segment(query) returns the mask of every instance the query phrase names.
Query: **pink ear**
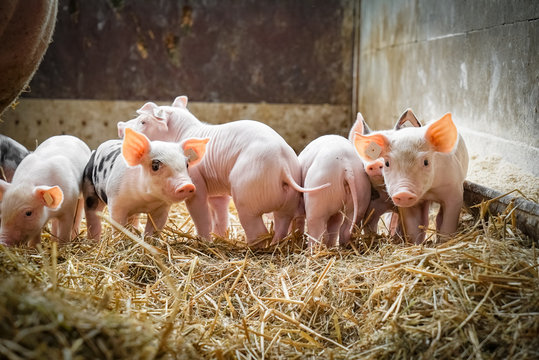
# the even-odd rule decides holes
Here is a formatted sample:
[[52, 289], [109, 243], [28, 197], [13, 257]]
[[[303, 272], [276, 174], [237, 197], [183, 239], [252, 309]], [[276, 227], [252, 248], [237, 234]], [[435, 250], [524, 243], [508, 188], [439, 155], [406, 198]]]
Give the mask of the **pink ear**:
[[367, 125], [361, 113], [359, 111], [357, 114], [356, 120], [351, 129], [349, 133], [349, 135], [348, 139], [352, 142], [354, 142], [355, 134], [355, 133], [359, 133], [360, 134], [365, 135], [371, 132], [370, 128]]
[[186, 96], [177, 96], [172, 105], [173, 107], [177, 107], [186, 108], [188, 101], [188, 97]]
[[41, 201], [43, 205], [48, 207], [52, 209], [56, 209], [62, 204], [63, 200], [63, 192], [59, 186], [48, 187], [50, 186], [38, 186], [34, 188], [34, 195]]
[[422, 126], [418, 119], [416, 117], [412, 110], [409, 108], [403, 113], [395, 125], [394, 130], [397, 130], [401, 129], [406, 122], [410, 122], [411, 123], [413, 127], [420, 127]]
[[155, 103], [151, 102], [147, 102], [149, 103], [144, 104], [141, 108], [136, 111], [139, 114], [148, 114], [153, 115], [154, 113], [154, 109], [158, 107]]
[[148, 138], [144, 135], [135, 131], [130, 128], [125, 128], [125, 136], [122, 145], [122, 154], [128, 166], [135, 166], [141, 163], [142, 158], [149, 153], [150, 149], [150, 142]]
[[195, 165], [201, 161], [206, 151], [206, 145], [210, 139], [208, 138], [201, 139], [197, 138], [191, 138], [185, 140], [182, 145], [183, 150], [185, 155], [188, 159], [189, 165]]
[[451, 114], [447, 113], [440, 119], [428, 125], [428, 127], [425, 136], [426, 140], [433, 146], [434, 150], [440, 152], [447, 153], [452, 151], [455, 145], [458, 138], [458, 134], [457, 129], [455, 125], [452, 120]]
[[356, 132], [354, 140], [354, 145], [358, 153], [362, 158], [370, 160], [375, 160], [380, 157], [382, 157], [388, 152], [389, 141], [383, 134], [363, 135]]

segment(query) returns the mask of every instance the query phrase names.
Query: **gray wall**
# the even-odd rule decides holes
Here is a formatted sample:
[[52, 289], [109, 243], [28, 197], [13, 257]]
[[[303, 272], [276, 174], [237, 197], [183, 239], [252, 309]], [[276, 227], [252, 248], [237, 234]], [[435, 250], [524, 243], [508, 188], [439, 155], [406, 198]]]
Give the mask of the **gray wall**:
[[397, 0], [361, 0], [361, 19], [359, 93], [359, 110], [374, 129], [388, 128], [407, 107], [411, 107], [423, 122], [437, 119], [447, 112], [451, 112], [472, 154], [497, 155], [539, 177], [539, 124], [537, 110], [539, 95], [538, 33], [539, 0], [507, 1], [481, 0], [467, 1]]
[[177, 95], [189, 96], [189, 107], [200, 120], [213, 123], [222, 123], [242, 119], [251, 119], [264, 122], [275, 128], [296, 151], [300, 151], [311, 140], [325, 133], [339, 133], [344, 135], [352, 120], [354, 32], [358, 27], [359, 2], [355, 0], [260, 1], [256, 0], [201, 1], [93, 0], [59, 0], [57, 22], [53, 40], [37, 73], [15, 108], [6, 110], [0, 123], [0, 133], [8, 135], [33, 149], [36, 143], [56, 134], [65, 133], [79, 136], [94, 148], [101, 142], [117, 136], [116, 122], [133, 118], [137, 109], [147, 101], [170, 104]]

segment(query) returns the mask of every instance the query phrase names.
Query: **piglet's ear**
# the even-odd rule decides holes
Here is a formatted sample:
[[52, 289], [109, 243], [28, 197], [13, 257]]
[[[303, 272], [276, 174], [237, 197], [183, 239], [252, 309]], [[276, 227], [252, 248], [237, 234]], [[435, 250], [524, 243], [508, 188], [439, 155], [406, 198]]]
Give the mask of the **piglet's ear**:
[[356, 132], [354, 140], [354, 145], [359, 155], [364, 159], [371, 160], [375, 160], [379, 158], [384, 156], [388, 151], [389, 141], [384, 135], [380, 134], [367, 135], [367, 136], [357, 133]]
[[3, 180], [0, 180], [0, 202], [2, 199], [4, 194], [7, 190], [11, 184]]
[[394, 127], [394, 130], [400, 130], [406, 122], [410, 122], [410, 124], [414, 127], [420, 127], [422, 126], [418, 119], [416, 117], [412, 110], [409, 108], [404, 112], [396, 123]]
[[208, 138], [201, 139], [199, 138], [191, 138], [185, 140], [182, 144], [183, 151], [188, 160], [189, 165], [195, 165], [201, 161], [206, 151], [206, 145], [210, 139]]
[[355, 134], [356, 133], [358, 133], [364, 135], [368, 134], [372, 131], [371, 130], [366, 123], [361, 113], [359, 111], [357, 114], [356, 120], [351, 129], [349, 133], [349, 137], [348, 137], [351, 142], [354, 142]]
[[139, 114], [148, 114], [153, 115], [154, 113], [154, 109], [158, 108], [158, 107], [155, 103], [151, 102], [147, 102], [149, 103], [144, 104], [141, 108], [136, 111]]
[[122, 145], [122, 154], [128, 166], [135, 166], [141, 164], [142, 158], [150, 152], [150, 142], [148, 138], [144, 135], [135, 131], [130, 128], [125, 128], [125, 136]]
[[173, 107], [177, 107], [186, 108], [188, 101], [188, 97], [186, 96], [179, 96], [177, 97], [176, 97], [172, 105]]
[[456, 143], [458, 138], [458, 134], [457, 129], [455, 125], [452, 120], [451, 114], [447, 113], [440, 119], [428, 125], [428, 127], [425, 136], [426, 140], [433, 146], [434, 150], [440, 152], [447, 153], [452, 151]]
[[34, 189], [34, 196], [45, 206], [52, 209], [57, 209], [62, 204], [63, 200], [63, 192], [59, 186], [36, 186]]

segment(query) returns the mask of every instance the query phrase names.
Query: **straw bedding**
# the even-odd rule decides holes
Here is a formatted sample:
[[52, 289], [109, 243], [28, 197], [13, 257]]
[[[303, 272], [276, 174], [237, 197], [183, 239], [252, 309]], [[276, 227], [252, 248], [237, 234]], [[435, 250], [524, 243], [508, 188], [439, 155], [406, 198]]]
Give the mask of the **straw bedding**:
[[421, 247], [392, 242], [383, 236], [356, 236], [350, 249], [306, 249], [301, 240], [292, 235], [278, 247], [252, 251], [244, 246], [240, 225], [234, 225], [229, 238], [208, 243], [197, 240], [184, 207], [180, 205], [174, 208], [168, 227], [158, 237], [142, 239], [136, 230], [112, 231], [112, 225], [104, 220], [105, 236], [100, 244], [89, 243], [83, 231], [78, 241], [58, 248], [44, 232], [42, 246], [37, 249], [0, 247], [0, 357], [11, 359], [40, 358], [131, 358], [215, 358], [219, 359], [306, 358], [403, 358], [539, 358], [539, 283], [537, 242], [526, 238], [513, 226], [511, 212], [479, 221], [463, 210], [459, 234], [439, 245], [430, 240]]

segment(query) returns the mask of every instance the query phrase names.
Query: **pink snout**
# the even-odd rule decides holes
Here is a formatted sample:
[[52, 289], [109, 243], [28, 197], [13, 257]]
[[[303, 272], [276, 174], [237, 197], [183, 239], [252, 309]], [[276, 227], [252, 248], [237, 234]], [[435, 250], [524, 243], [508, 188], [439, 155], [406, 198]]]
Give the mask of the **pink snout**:
[[385, 164], [381, 161], [377, 161], [375, 162], [369, 163], [366, 167], [365, 171], [369, 177], [382, 176], [382, 170]]
[[409, 207], [414, 205], [417, 201], [417, 196], [414, 194], [408, 191], [402, 191], [393, 195], [392, 198], [394, 204], [400, 207]]
[[194, 184], [185, 184], [183, 185], [178, 187], [175, 191], [177, 195], [182, 195], [186, 196], [191, 194], [195, 192], [196, 190], [196, 188]]
[[18, 242], [19, 241], [15, 241], [12, 235], [16, 235], [15, 236], [16, 239], [19, 235], [18, 233], [16, 234], [8, 234], [4, 232], [3, 231], [0, 235], [0, 244], [4, 245], [5, 246], [13, 246], [17, 244]]

